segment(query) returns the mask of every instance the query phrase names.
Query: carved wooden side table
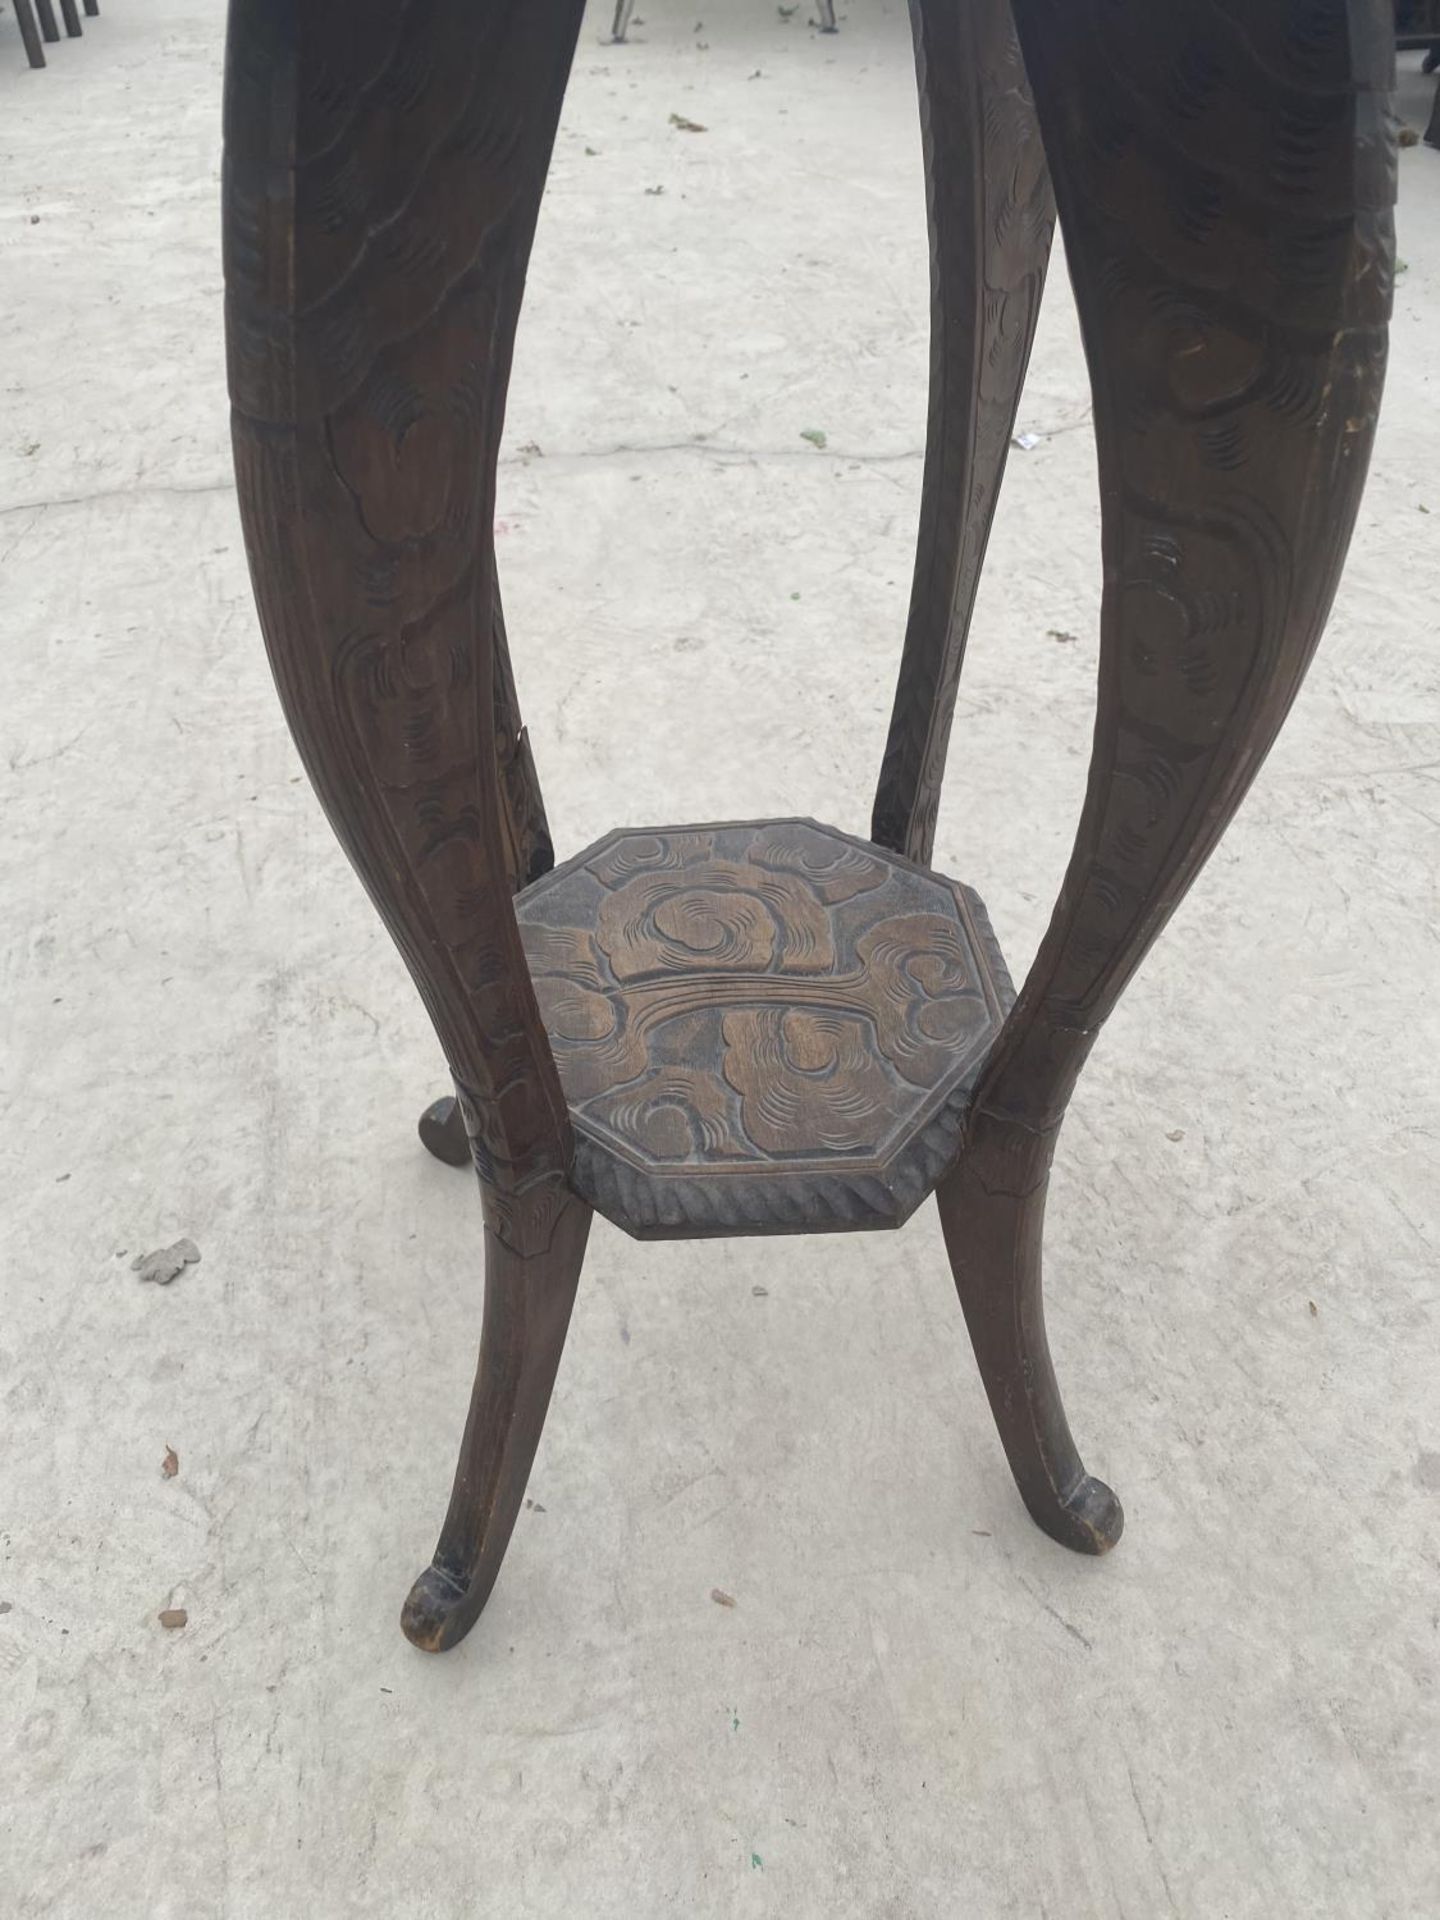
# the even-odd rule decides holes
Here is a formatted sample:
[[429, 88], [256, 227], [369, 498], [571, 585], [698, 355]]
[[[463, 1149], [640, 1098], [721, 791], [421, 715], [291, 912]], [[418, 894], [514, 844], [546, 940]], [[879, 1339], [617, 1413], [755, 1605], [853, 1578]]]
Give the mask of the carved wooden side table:
[[[492, 542], [497, 451], [521, 289], [583, 0], [232, 0], [226, 95], [225, 254], [236, 465], [255, 593], [282, 701], [320, 800], [410, 966], [452, 1067], [458, 1100], [426, 1115], [429, 1144], [478, 1168], [485, 1210], [486, 1282], [479, 1372], [448, 1516], [402, 1619], [416, 1645], [440, 1650], [463, 1637], [490, 1593], [519, 1508], [560, 1357], [593, 1210], [641, 1237], [895, 1228], [933, 1191], [980, 1369], [1019, 1490], [1037, 1524], [1067, 1547], [1098, 1554], [1120, 1536], [1119, 1501], [1081, 1465], [1046, 1351], [1040, 1243], [1049, 1165], [1066, 1105], [1101, 1023], [1229, 821], [1287, 713], [1325, 621], [1361, 493], [1382, 382], [1393, 267], [1390, 0], [912, 0], [934, 249], [931, 413], [913, 599], [869, 842], [800, 820], [619, 830], [556, 869], [511, 675]], [[1102, 495], [1104, 591], [1098, 715], [1090, 780], [1073, 856], [1042, 948], [1017, 1000], [980, 900], [928, 867], [961, 656], [1050, 251], [1057, 202], [1092, 376]]]

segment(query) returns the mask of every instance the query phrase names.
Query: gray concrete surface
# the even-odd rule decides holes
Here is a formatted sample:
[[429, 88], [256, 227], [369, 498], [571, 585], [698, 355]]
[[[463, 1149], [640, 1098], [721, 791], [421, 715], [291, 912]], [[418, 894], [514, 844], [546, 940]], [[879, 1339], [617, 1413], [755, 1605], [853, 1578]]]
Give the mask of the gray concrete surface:
[[[1440, 1419], [1436, 1390], [1440, 712], [1440, 153], [1404, 153], [1394, 371], [1369, 494], [1331, 630], [1292, 723], [1237, 825], [1099, 1047], [1063, 1139], [1049, 1238], [1053, 1339], [1078, 1436], [1130, 1514], [1121, 1550], [1099, 1565], [1067, 1557], [1029, 1526], [1006, 1478], [929, 1211], [898, 1238], [643, 1249], [599, 1228], [527, 1510], [488, 1614], [461, 1652], [429, 1661], [402, 1642], [396, 1611], [441, 1519], [479, 1326], [479, 1213], [470, 1185], [419, 1151], [412, 1122], [444, 1077], [414, 994], [303, 784], [266, 675], [240, 549], [225, 433], [218, 242], [218, 0], [110, 0], [34, 77], [0, 19], [0, 567], [3, 571], [3, 1262], [0, 1266], [0, 1914], [112, 1920], [706, 1915], [1415, 1920], [1440, 1911], [1436, 1808]], [[918, 148], [902, 7], [853, 3], [834, 40], [756, 0], [704, 10], [656, 0], [624, 50], [588, 22], [542, 224], [503, 466], [501, 550], [523, 690], [560, 844], [572, 850], [614, 823], [803, 811], [864, 831], [898, 651], [919, 487], [927, 320]], [[1083, 786], [1096, 654], [1097, 516], [1084, 375], [1063, 274], [1054, 281], [1022, 420], [1044, 440], [1012, 461], [962, 703], [938, 854], [985, 893], [1016, 967], [1035, 950]], [[204, 1256], [166, 1290], [138, 1282], [130, 1259], [189, 1233]], [[1429, 105], [1411, 59], [1401, 100], [1415, 124]]]

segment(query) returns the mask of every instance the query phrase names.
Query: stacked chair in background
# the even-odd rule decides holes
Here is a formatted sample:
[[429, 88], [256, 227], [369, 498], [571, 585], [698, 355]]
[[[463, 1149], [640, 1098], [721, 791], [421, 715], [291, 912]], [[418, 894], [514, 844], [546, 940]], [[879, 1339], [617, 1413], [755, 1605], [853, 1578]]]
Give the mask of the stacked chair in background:
[[[47, 64], [42, 42], [56, 43], [62, 38], [56, 17], [54, 0], [11, 0], [30, 66], [41, 69]], [[80, 37], [83, 31], [80, 11], [75, 0], [59, 0], [60, 12], [68, 37]], [[98, 16], [99, 10], [98, 0], [82, 0], [85, 15]]]

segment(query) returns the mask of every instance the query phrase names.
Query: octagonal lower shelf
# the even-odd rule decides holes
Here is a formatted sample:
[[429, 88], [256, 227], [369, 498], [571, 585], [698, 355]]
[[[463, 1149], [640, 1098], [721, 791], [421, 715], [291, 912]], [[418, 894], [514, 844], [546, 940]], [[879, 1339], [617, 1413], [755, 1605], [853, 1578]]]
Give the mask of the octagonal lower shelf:
[[1014, 995], [982, 903], [972, 891], [870, 844], [807, 820], [790, 820], [615, 832], [525, 890], [515, 902], [522, 939], [576, 1133], [575, 1187], [603, 1214], [641, 1239], [882, 1228], [901, 1225], [953, 1160], [979, 1069]]

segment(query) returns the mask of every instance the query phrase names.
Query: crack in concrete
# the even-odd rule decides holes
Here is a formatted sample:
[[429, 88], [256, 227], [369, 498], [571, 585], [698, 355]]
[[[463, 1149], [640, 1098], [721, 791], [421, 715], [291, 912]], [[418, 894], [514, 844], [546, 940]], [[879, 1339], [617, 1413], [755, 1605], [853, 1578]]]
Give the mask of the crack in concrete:
[[[708, 456], [732, 462], [806, 461], [818, 458], [815, 448], [753, 448], [731, 445], [714, 445], [700, 439], [639, 445], [621, 444], [598, 448], [586, 448], [543, 454], [504, 455], [498, 465], [503, 469], [529, 466], [539, 458], [555, 464], [687, 454]], [[75, 507], [113, 499], [198, 496], [235, 491], [233, 478], [190, 485], [137, 484], [14, 503], [0, 508], [0, 519], [23, 512], [38, 513], [58, 508]], [[924, 460], [925, 448], [903, 450], [893, 453], [863, 453], [829, 446], [824, 455], [851, 464], [882, 467]]]

